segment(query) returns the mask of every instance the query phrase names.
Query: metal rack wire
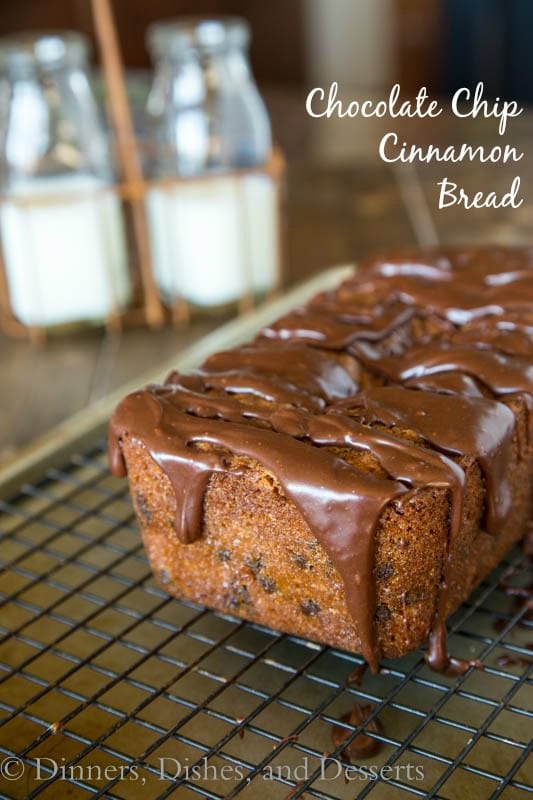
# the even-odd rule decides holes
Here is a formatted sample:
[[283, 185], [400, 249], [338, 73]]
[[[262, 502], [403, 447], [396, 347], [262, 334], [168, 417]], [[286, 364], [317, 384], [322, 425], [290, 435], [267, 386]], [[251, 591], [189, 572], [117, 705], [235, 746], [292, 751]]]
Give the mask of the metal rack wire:
[[[429, 673], [419, 654], [385, 663], [379, 676], [366, 675], [359, 686], [346, 678], [362, 661], [357, 657], [169, 598], [153, 581], [133, 518], [125, 484], [108, 475], [103, 440], [83, 453], [72, 455], [60, 469], [50, 469], [8, 501], [0, 502], [1, 556], [4, 568], [0, 576], [0, 750], [4, 773], [0, 780], [1, 797], [211, 798], [364, 797], [521, 798], [533, 791], [530, 750], [533, 708], [529, 661], [532, 626], [521, 607], [499, 588], [500, 572], [524, 558], [518, 550], [482, 585], [451, 621], [451, 647], [458, 654], [481, 658], [486, 668], [453, 680]], [[367, 735], [382, 742], [380, 752], [360, 764], [391, 767], [375, 779], [345, 776], [330, 730], [357, 699], [372, 704], [372, 713], [364, 725]], [[380, 734], [365, 727], [377, 716], [383, 725]], [[352, 739], [362, 730], [346, 724]]]

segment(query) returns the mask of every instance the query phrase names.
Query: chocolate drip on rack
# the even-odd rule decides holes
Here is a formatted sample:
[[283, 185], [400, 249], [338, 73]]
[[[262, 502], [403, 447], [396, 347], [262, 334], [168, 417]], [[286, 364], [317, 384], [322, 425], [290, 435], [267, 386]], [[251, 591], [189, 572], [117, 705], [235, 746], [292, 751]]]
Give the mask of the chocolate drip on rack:
[[[352, 764], [354, 760], [370, 757], [377, 754], [382, 747], [382, 742], [361, 732], [344, 747], [340, 754], [340, 758], [347, 764]], [[341, 716], [339, 721], [358, 727], [363, 725], [372, 711], [372, 705], [355, 702], [350, 711]], [[331, 734], [333, 745], [336, 751], [350, 737], [350, 731], [341, 725], [334, 725], [331, 730]], [[383, 727], [378, 718], [373, 718], [365, 729], [378, 735], [383, 733]]]

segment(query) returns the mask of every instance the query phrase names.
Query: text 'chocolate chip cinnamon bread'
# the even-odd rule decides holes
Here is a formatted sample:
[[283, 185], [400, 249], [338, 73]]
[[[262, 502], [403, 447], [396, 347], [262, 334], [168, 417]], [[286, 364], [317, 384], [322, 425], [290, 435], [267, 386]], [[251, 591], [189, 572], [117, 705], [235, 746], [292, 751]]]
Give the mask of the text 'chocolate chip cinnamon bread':
[[212, 356], [192, 375], [171, 374], [166, 383], [128, 395], [116, 409], [110, 425], [110, 460], [115, 475], [127, 475], [148, 556], [157, 579], [171, 593], [291, 633], [361, 653], [375, 670], [381, 657], [398, 657], [429, 641], [428, 661], [432, 667], [456, 674], [468, 665], [447, 657], [445, 620], [523, 534], [531, 515], [533, 444], [533, 249], [476, 248], [463, 250], [406, 251], [370, 260], [338, 288], [322, 293], [262, 331], [251, 344]]

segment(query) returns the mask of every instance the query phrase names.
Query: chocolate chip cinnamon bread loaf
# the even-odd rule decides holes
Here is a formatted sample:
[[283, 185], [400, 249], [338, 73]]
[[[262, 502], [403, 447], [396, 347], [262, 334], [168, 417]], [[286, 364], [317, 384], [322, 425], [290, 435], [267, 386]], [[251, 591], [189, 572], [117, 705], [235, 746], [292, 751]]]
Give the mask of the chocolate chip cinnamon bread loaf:
[[375, 670], [381, 657], [397, 657], [429, 641], [428, 661], [432, 667], [454, 673], [468, 666], [447, 656], [445, 620], [522, 535], [531, 515], [533, 448], [533, 250], [481, 248], [475, 249], [399, 253], [371, 259], [337, 289], [322, 293], [267, 328], [249, 345], [214, 355], [192, 375], [171, 374], [165, 384], [129, 395], [116, 409], [110, 425], [110, 462], [115, 475], [127, 473], [148, 556], [157, 579], [169, 592], [295, 634], [361, 653]]

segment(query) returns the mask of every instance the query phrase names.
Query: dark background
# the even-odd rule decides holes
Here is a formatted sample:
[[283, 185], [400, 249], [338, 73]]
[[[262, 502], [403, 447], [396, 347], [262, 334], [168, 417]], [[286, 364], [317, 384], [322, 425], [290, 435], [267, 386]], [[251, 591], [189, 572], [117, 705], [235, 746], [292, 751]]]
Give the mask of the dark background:
[[[113, 7], [120, 36], [125, 63], [130, 67], [147, 67], [150, 63], [145, 44], [145, 36], [148, 25], [155, 20], [174, 17], [183, 14], [236, 14], [247, 18], [252, 25], [253, 35], [253, 57], [255, 72], [260, 79], [270, 82], [301, 83], [305, 78], [304, 64], [303, 7], [306, 0], [114, 0]], [[4, 1], [5, 6], [0, 13], [0, 33], [20, 30], [22, 23], [24, 28], [75, 28], [92, 36], [92, 26], [90, 4], [89, 0], [17, 0], [9, 5]]]
[[[364, 63], [358, 64], [357, 52], [353, 53], [353, 77], [344, 73], [340, 78], [345, 82], [376, 87], [399, 80], [405, 92], [414, 91], [423, 83], [433, 91], [451, 92], [459, 86], [470, 86], [483, 79], [488, 94], [506, 96], [526, 101], [533, 100], [533, 0], [379, 0], [277, 0], [114, 0], [114, 9], [120, 33], [125, 63], [131, 67], [147, 67], [149, 60], [144, 41], [147, 27], [153, 20], [185, 14], [237, 14], [248, 18], [253, 30], [252, 59], [255, 73], [260, 83], [300, 85], [310, 83], [314, 76], [312, 66], [315, 56], [308, 34], [311, 9], [322, 3], [332, 21], [347, 5], [351, 7], [351, 22], [355, 40], [359, 18], [368, 15], [368, 4], [374, 4], [383, 25], [393, 34], [380, 39], [377, 27], [376, 48], [387, 48], [386, 56], [391, 65], [385, 77]], [[4, 0], [0, 21], [0, 34], [27, 28], [76, 28], [92, 34], [90, 0], [19, 0], [9, 3]]]

